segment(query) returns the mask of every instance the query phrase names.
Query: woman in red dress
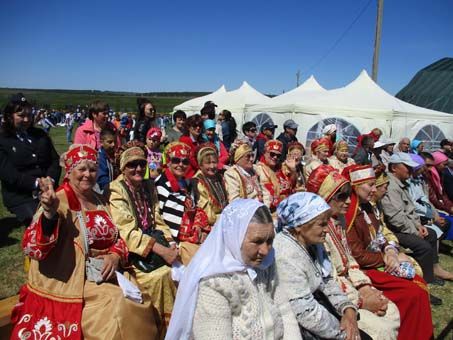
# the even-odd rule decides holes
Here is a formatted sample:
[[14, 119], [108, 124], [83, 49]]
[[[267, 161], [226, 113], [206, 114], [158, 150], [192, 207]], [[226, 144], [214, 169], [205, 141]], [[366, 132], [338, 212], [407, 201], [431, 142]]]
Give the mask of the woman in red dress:
[[119, 273], [127, 265], [128, 250], [112, 220], [106, 204], [102, 198], [92, 190], [96, 183], [97, 153], [93, 148], [87, 145], [75, 145], [64, 156], [66, 175], [63, 185], [54, 192], [50, 178], [40, 178], [39, 183], [41, 192], [40, 205], [30, 226], [26, 229], [22, 244], [25, 254], [31, 259], [27, 282], [20, 290], [20, 301], [14, 309], [12, 319], [14, 326], [10, 339], [142, 339], [156, 336], [156, 327], [148, 296], [142, 295], [137, 288], [129, 299], [123, 296], [123, 291], [118, 285], [118, 281], [130, 276], [125, 272], [122, 277]]
[[417, 275], [407, 256], [399, 252], [398, 245], [386, 239], [381, 230], [379, 222], [375, 216], [370, 202], [376, 190], [376, 180], [374, 171], [370, 165], [352, 165], [344, 169], [343, 174], [350, 182], [352, 186], [351, 203], [346, 214], [346, 236], [354, 258], [370, 278], [374, 287], [382, 291], [385, 296], [396, 304], [399, 310], [401, 322], [398, 339], [430, 339], [433, 335], [433, 329], [428, 290], [425, 281]]

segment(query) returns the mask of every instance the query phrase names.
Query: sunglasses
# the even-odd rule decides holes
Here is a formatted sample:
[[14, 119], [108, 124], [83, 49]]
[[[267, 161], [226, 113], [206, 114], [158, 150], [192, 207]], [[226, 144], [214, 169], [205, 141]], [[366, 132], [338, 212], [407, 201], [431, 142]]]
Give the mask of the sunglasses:
[[337, 193], [334, 197], [335, 200], [338, 201], [345, 201], [349, 198], [351, 193], [349, 192], [339, 192], [341, 193]]
[[258, 130], [256, 128], [252, 128], [247, 131], [253, 132], [256, 132]]
[[147, 164], [148, 163], [144, 160], [134, 160], [136, 161], [132, 161], [126, 164], [126, 167], [130, 169], [134, 169], [138, 167], [136, 166], [140, 166], [141, 168], [145, 168]]
[[188, 158], [184, 158], [175, 157], [171, 158], [171, 163], [174, 165], [178, 165], [182, 163], [184, 165], [188, 165], [190, 164], [190, 160]]
[[270, 157], [273, 158], [279, 158], [281, 155], [282, 154], [271, 152], [270, 153]]

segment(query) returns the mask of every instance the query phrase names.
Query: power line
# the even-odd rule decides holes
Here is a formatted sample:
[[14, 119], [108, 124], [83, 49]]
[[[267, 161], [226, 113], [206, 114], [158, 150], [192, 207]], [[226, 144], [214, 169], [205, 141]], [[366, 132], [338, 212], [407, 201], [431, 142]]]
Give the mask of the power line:
[[305, 71], [302, 73], [305, 74], [309, 73], [330, 55], [332, 51], [336, 48], [346, 35], [347, 35], [354, 25], [360, 18], [369, 6], [373, 0], [369, 0], [366, 4], [361, 10], [358, 14], [344, 31], [340, 36], [334, 43], [327, 51], [324, 55], [319, 58], [316, 62]]

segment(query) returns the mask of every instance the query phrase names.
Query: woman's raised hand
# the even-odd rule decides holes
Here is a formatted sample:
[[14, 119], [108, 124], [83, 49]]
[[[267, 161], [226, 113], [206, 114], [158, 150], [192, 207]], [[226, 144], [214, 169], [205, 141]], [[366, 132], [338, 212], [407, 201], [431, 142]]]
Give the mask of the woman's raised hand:
[[40, 203], [44, 210], [44, 214], [47, 219], [50, 219], [54, 217], [57, 211], [59, 205], [59, 201], [55, 193], [53, 186], [53, 180], [49, 177], [44, 178], [39, 178], [38, 183], [40, 190]]

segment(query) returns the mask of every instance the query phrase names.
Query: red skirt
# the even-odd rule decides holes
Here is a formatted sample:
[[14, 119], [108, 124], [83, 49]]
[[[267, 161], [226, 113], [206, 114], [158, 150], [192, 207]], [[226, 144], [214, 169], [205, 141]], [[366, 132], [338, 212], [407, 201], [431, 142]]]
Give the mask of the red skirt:
[[387, 273], [376, 270], [367, 270], [366, 273], [370, 278], [374, 287], [382, 291], [385, 296], [397, 305], [400, 315], [400, 327], [398, 337], [399, 340], [414, 339], [424, 340], [433, 338], [433, 328], [428, 289], [425, 281], [417, 275], [413, 280], [409, 280], [396, 277]]
[[82, 339], [81, 319], [82, 313], [82, 303], [72, 303], [55, 301], [40, 296], [30, 291], [26, 285], [21, 288], [19, 302], [12, 311], [12, 322], [14, 326], [10, 339], [65, 339], [78, 340]]

